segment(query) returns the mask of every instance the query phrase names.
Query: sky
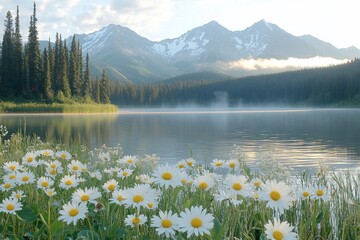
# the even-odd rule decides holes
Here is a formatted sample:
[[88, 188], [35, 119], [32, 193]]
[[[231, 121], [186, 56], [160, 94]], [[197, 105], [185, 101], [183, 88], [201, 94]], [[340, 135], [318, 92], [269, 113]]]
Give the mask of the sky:
[[[306, 34], [310, 34], [320, 39], [331, 43], [338, 48], [348, 47], [353, 45], [360, 49], [360, 32], [358, 28], [360, 0], [217, 0], [60, 0], [36, 0], [39, 36], [40, 40], [54, 39], [57, 31], [66, 37], [76, 33], [90, 33], [112, 24], [118, 24], [130, 28], [142, 36], [154, 41], [177, 37], [189, 30], [214, 20], [230, 30], [242, 30], [262, 19], [275, 24], [291, 34], [298, 36]], [[6, 13], [9, 9], [15, 15], [17, 4], [20, 8], [20, 17], [23, 39], [27, 40], [29, 21], [32, 11], [33, 0], [0, 0], [0, 18], [5, 19]], [[2, 39], [3, 24], [0, 24], [0, 35]]]

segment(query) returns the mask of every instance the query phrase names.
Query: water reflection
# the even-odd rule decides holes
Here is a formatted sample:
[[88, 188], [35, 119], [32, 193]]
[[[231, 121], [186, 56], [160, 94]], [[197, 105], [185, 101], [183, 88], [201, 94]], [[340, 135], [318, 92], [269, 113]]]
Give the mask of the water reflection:
[[155, 153], [159, 155], [163, 161], [174, 162], [186, 157], [192, 156], [204, 162], [210, 161], [214, 158], [227, 159], [235, 143], [240, 146], [247, 155], [247, 161], [252, 165], [256, 159], [256, 153], [265, 149], [271, 149], [281, 161], [299, 169], [317, 166], [319, 159], [327, 162], [335, 168], [359, 167], [360, 159], [360, 121], [360, 110], [343, 109], [339, 110], [299, 109], [289, 111], [281, 109], [276, 111], [248, 110], [201, 110], [195, 109], [188, 111], [181, 109], [147, 109], [140, 111], [136, 109], [128, 109], [117, 115], [72, 115], [10, 116], [0, 115], [0, 124], [6, 125], [10, 131], [16, 131], [21, 126], [26, 126], [27, 133], [35, 133], [43, 138], [51, 139], [55, 138], [65, 143], [76, 141], [94, 148], [105, 144], [109, 146], [121, 145], [126, 154], [146, 154]]

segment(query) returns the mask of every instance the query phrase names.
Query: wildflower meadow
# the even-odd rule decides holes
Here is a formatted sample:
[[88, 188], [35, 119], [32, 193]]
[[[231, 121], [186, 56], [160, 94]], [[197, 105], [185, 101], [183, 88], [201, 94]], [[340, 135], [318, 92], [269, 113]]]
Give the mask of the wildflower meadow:
[[245, 163], [246, 155], [241, 152], [241, 147], [234, 147], [234, 151], [225, 159], [215, 159], [207, 161], [201, 159], [185, 158], [175, 163], [168, 163], [154, 154], [142, 156], [135, 154], [125, 155], [120, 146], [91, 149], [75, 143], [70, 145], [52, 142], [43, 142], [40, 138], [7, 133], [6, 127], [2, 126], [0, 144], [0, 239], [180, 239], [329, 239], [360, 239], [360, 174], [357, 170], [337, 171], [328, 171], [322, 164], [317, 171], [294, 172], [276, 160], [276, 155], [266, 152], [257, 154], [258, 163], [250, 167]]

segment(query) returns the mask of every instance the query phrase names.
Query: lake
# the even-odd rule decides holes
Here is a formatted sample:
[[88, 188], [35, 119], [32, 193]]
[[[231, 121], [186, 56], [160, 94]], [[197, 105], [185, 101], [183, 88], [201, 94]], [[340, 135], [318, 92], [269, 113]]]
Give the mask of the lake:
[[71, 139], [93, 148], [103, 145], [112, 146], [121, 145], [125, 154], [133, 155], [156, 154], [161, 157], [161, 161], [172, 163], [191, 156], [201, 162], [208, 162], [215, 158], [222, 159], [229, 159], [231, 152], [234, 148], [234, 144], [238, 145], [247, 156], [246, 161], [252, 166], [256, 160], [256, 153], [263, 151], [272, 151], [280, 161], [296, 169], [315, 168], [320, 160], [326, 161], [332, 169], [359, 168], [360, 164], [360, 110], [356, 109], [230, 109], [164, 108], [158, 109], [123, 109], [118, 114], [62, 115], [51, 114], [41, 115], [0, 115], [0, 124], [7, 126], [10, 133], [24, 128], [27, 134], [35, 134], [44, 139], [58, 139], [65, 143], [70, 143]]

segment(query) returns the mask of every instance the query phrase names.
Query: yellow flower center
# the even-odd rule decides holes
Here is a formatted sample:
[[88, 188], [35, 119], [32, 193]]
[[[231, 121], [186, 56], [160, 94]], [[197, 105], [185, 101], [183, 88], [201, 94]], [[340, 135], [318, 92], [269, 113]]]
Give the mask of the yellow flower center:
[[11, 175], [10, 174], [9, 179], [15, 179], [16, 177], [16, 175]]
[[67, 185], [72, 185], [73, 184], [72, 180], [68, 179], [70, 180], [66, 180], [65, 183]]
[[63, 159], [67, 159], [65, 158], [67, 157], [65, 153], [62, 153], [60, 157]]
[[8, 204], [6, 207], [7, 210], [10, 211], [14, 210], [15, 208], [16, 207], [12, 204]]
[[308, 197], [310, 195], [308, 191], [304, 191], [303, 193], [303, 197]]
[[165, 180], [171, 180], [172, 178], [172, 174], [168, 172], [166, 172], [162, 174], [162, 178]]
[[123, 195], [122, 197], [121, 195], [117, 197], [117, 199], [120, 203], [123, 199]]
[[187, 179], [182, 179], [181, 182], [184, 186], [185, 185], [187, 181], [185, 180]]
[[196, 217], [192, 219], [191, 222], [192, 227], [196, 228], [200, 228], [202, 225], [202, 220], [199, 218]]
[[230, 169], [231, 168], [235, 168], [236, 164], [232, 162], [232, 163], [229, 164]]
[[128, 176], [128, 172], [123, 172], [122, 175], [123, 176], [125, 177]]
[[13, 171], [16, 169], [16, 166], [14, 165], [12, 165], [8, 168]]
[[281, 198], [281, 194], [277, 191], [272, 191], [270, 194], [270, 198], [275, 201], [277, 201]]
[[284, 237], [283, 233], [279, 231], [274, 231], [273, 234], [274, 239], [277, 240], [282, 240]]
[[254, 199], [257, 200], [258, 200], [259, 196], [258, 193], [255, 193], [254, 195]]
[[27, 160], [27, 162], [32, 162], [33, 161], [33, 157], [28, 157]]
[[223, 165], [222, 162], [217, 162], [216, 161], [215, 166], [219, 167]]
[[140, 218], [136, 217], [134, 218], [133, 218], [132, 222], [134, 225], [138, 225], [141, 221]]
[[320, 190], [317, 190], [316, 194], [318, 194], [316, 195], [320, 197], [323, 196], [325, 192], [324, 191], [324, 190], [319, 189]]
[[70, 209], [69, 214], [71, 217], [75, 217], [74, 216], [78, 215], [79, 211], [78, 209]]
[[72, 169], [75, 171], [76, 171], [80, 168], [76, 165], [74, 165]]
[[170, 228], [172, 226], [172, 222], [170, 220], [166, 219], [165, 219], [163, 220], [162, 220], [161, 224], [163, 228]]
[[110, 184], [107, 188], [108, 190], [113, 191], [114, 191], [116, 187], [115, 184]]
[[154, 205], [152, 204], [154, 203], [148, 203], [148, 207], [151, 209], [152, 209]]
[[193, 162], [187, 162], [187, 165], [191, 167], [192, 165], [193, 167]]
[[83, 201], [84, 202], [89, 200], [90, 198], [88, 197], [90, 196], [85, 194], [81, 196], [81, 201]]
[[254, 186], [256, 187], [260, 187], [261, 183], [260, 181], [256, 181], [255, 183], [254, 181]]
[[21, 195], [17, 193], [15, 194], [15, 198], [20, 199], [21, 197]]
[[44, 152], [43, 153], [44, 156], [49, 156], [50, 154], [50, 153], [46, 151]]
[[43, 187], [47, 187], [49, 185], [48, 182], [42, 182], [41, 186]]
[[50, 174], [53, 175], [54, 175], [58, 172], [57, 171], [56, 169], [52, 169], [51, 171], [50, 169]]
[[49, 166], [52, 168], [56, 168], [56, 164], [53, 163]]
[[181, 169], [184, 168], [184, 164], [179, 164], [178, 167], [179, 168]]
[[139, 195], [135, 195], [133, 198], [133, 201], [136, 203], [142, 202], [144, 200], [143, 196]]
[[242, 185], [239, 183], [234, 183], [233, 185], [233, 189], [238, 191], [242, 189]]
[[6, 189], [11, 187], [11, 184], [9, 183], [5, 183], [4, 186]]
[[208, 186], [209, 185], [205, 182], [201, 182], [200, 184], [199, 182], [199, 188], [202, 189], [206, 189]]
[[24, 176], [22, 179], [23, 182], [25, 182], [29, 181], [29, 177], [28, 176]]
[[131, 163], [129, 164], [133, 163], [133, 160], [131, 159], [129, 159], [128, 158], [127, 163]]

